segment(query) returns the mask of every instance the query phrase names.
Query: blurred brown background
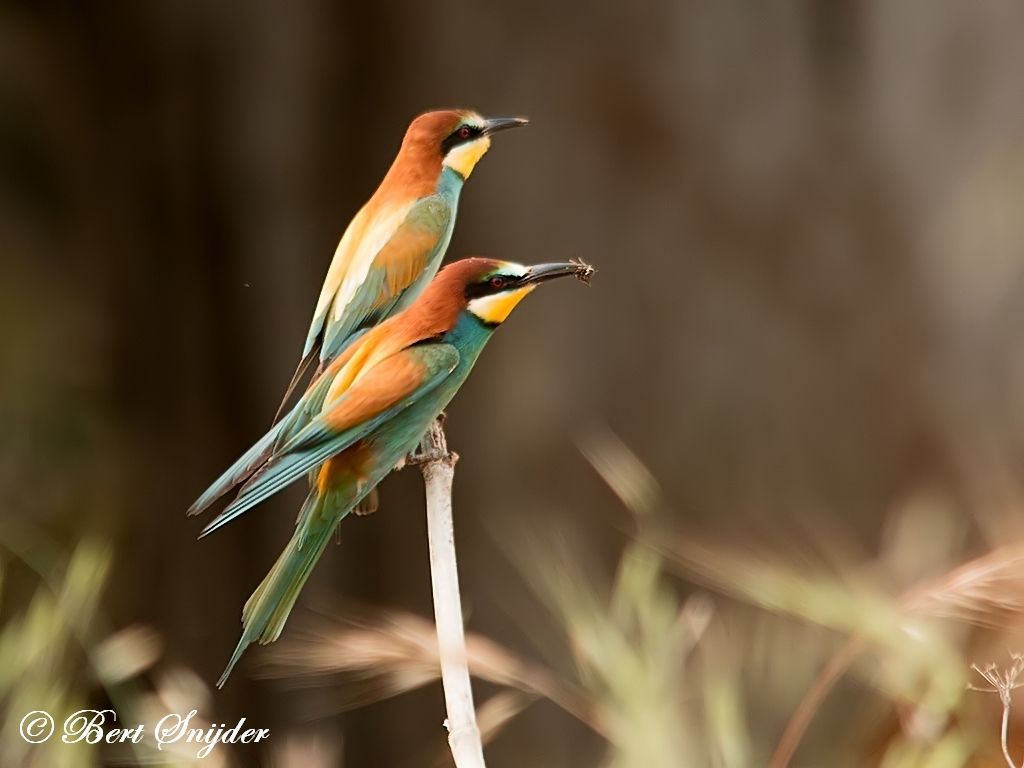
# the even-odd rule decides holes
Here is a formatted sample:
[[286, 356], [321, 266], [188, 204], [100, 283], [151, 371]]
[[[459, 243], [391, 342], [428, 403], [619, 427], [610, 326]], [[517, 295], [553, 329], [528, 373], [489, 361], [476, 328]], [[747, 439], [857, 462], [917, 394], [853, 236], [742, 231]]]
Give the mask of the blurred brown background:
[[[386, 171], [409, 120], [424, 109], [454, 105], [531, 118], [529, 129], [500, 137], [466, 186], [449, 258], [481, 253], [527, 262], [582, 256], [599, 268], [592, 289], [562, 284], [532, 296], [494, 340], [449, 413], [449, 440], [462, 457], [456, 476], [456, 521], [469, 626], [526, 652], [540, 640], [509, 605], [520, 579], [495, 537], [511, 519], [566, 525], [599, 562], [614, 563], [629, 520], [574, 445], [582, 430], [606, 422], [648, 463], [682, 525], [728, 541], [756, 538], [790, 548], [812, 528], [848, 552], [875, 552], [892, 506], [926, 488], [966, 520], [966, 541], [994, 544], [1018, 525], [1024, 418], [1024, 6], [1014, 0], [742, 2], [738, 0], [411, 2], [404, 0], [117, 0], [30, 2], [0, 2], [0, 516], [35, 526], [69, 548], [85, 532], [111, 538], [116, 558], [104, 605], [111, 626], [150, 623], [164, 636], [165, 658], [215, 680], [237, 640], [241, 607], [287, 539], [302, 492], [296, 488], [200, 543], [184, 509], [268, 425], [298, 356], [320, 282], [343, 228]], [[261, 651], [254, 648], [215, 702], [226, 723], [243, 715], [275, 733], [341, 734], [347, 765], [406, 766], [440, 737], [443, 703], [438, 685], [338, 717], [316, 718], [323, 697], [251, 677]], [[321, 561], [293, 619], [338, 597], [430, 614], [421, 479], [407, 470], [384, 483], [380, 513], [344, 522], [340, 542]], [[594, 765], [601, 743], [561, 711], [541, 701], [513, 723], [488, 752], [492, 765]], [[799, 695], [762, 724], [770, 744]], [[263, 758], [253, 749], [237, 759], [256, 766]]]

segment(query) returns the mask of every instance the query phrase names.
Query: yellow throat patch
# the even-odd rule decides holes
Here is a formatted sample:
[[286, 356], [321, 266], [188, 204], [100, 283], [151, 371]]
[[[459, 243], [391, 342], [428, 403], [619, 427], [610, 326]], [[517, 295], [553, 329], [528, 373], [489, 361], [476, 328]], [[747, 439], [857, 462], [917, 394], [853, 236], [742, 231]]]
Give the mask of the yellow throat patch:
[[443, 164], [451, 168], [461, 175], [464, 179], [468, 179], [478, 161], [485, 155], [490, 146], [490, 137], [484, 136], [473, 141], [456, 146], [444, 157]]
[[534, 289], [536, 285], [528, 285], [521, 288], [475, 299], [469, 302], [467, 309], [485, 323], [495, 325], [502, 323], [522, 299]]

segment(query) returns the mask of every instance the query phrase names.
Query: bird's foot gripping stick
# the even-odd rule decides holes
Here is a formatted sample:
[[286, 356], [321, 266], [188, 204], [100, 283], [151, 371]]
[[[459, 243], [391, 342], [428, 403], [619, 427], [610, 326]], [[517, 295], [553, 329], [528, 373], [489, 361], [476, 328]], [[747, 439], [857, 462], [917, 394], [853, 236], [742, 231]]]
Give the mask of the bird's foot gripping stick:
[[432, 587], [439, 657], [447, 714], [445, 724], [449, 732], [449, 742], [457, 768], [484, 768], [481, 735], [476, 722], [465, 641], [454, 538], [451, 497], [456, 455], [449, 451], [440, 418], [432, 423], [420, 444], [415, 460], [421, 467], [425, 483]]
[[[458, 459], [458, 453], [448, 452], [443, 427], [447, 419], [446, 413], [442, 411], [424, 434], [417, 448], [401, 459], [395, 467], [398, 471], [408, 465], [415, 466], [421, 466], [431, 461], [450, 460], [453, 466]], [[434, 432], [435, 428], [439, 434], [439, 440], [435, 439]]]

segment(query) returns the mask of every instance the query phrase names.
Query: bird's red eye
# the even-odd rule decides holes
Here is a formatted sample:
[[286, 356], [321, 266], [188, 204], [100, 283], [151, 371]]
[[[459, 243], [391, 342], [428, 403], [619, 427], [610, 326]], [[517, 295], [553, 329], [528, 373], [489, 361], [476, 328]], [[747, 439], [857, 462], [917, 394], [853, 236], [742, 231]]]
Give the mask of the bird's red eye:
[[462, 125], [458, 132], [459, 136], [463, 139], [468, 139], [471, 134], [471, 128], [467, 125]]
[[498, 276], [493, 276], [489, 282], [491, 287], [497, 289], [504, 287], [505, 283], [505, 278]]

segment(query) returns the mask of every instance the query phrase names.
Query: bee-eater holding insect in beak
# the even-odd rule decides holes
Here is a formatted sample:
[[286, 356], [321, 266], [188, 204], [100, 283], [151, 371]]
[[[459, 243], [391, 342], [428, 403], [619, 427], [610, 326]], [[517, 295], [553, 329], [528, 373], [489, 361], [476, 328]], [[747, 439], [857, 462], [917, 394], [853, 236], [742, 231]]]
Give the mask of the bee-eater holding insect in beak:
[[320, 293], [303, 350], [303, 356], [285, 400], [308, 365], [318, 356], [322, 366], [336, 356], [355, 335], [407, 306], [435, 276], [452, 235], [461, 188], [489, 147], [493, 133], [528, 124], [525, 118], [486, 119], [472, 111], [448, 110], [423, 113], [410, 124], [396, 158], [376, 192], [351, 221], [337, 248]]
[[255, 640], [264, 645], [277, 639], [304, 583], [341, 520], [418, 444], [426, 429], [459, 390], [494, 330], [506, 319], [518, 303], [540, 283], [572, 274], [587, 282], [594, 269], [581, 263], [557, 263], [528, 267], [492, 259], [470, 258], [447, 265], [409, 307], [358, 338], [322, 371], [289, 414], [261, 442], [261, 452], [239, 459], [253, 468], [238, 480], [246, 480], [235, 500], [201, 532], [205, 536], [302, 477], [309, 476], [311, 487], [290, 542], [243, 609], [243, 635], [218, 685], [222, 686], [246, 647]]

